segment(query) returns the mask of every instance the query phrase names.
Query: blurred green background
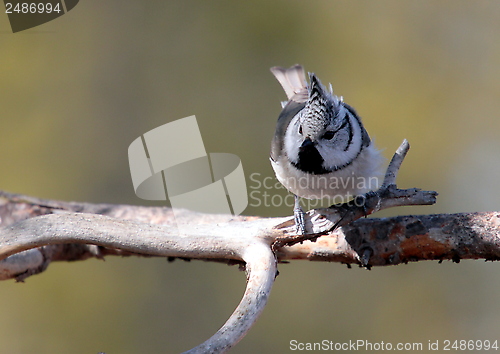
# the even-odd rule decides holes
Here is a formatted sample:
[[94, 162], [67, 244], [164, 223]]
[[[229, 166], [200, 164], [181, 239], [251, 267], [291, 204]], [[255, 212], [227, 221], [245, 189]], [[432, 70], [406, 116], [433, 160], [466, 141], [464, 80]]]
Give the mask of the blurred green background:
[[[256, 172], [261, 179], [273, 175], [267, 156], [284, 92], [268, 70], [270, 66], [300, 63], [333, 87], [363, 117], [366, 128], [389, 159], [404, 137], [413, 145], [398, 179], [399, 186], [436, 190], [441, 194], [435, 206], [390, 210], [381, 215], [442, 213], [499, 210], [500, 146], [500, 1], [347, 1], [153, 1], [83, 0], [68, 14], [36, 28], [12, 34], [6, 14], [0, 15], [0, 152], [0, 189], [44, 198], [96, 202], [160, 205], [136, 198], [132, 186], [127, 157], [128, 146], [136, 137], [162, 124], [196, 114], [207, 151], [232, 153], [240, 156], [247, 177]], [[203, 342], [221, 326], [241, 299], [246, 277], [234, 267], [208, 263], [110, 257], [104, 261], [52, 264], [46, 273], [27, 279], [25, 285], [8, 281], [0, 284], [0, 353], [176, 353]], [[499, 264], [464, 260], [460, 264], [427, 262], [367, 270], [334, 264], [300, 261], [282, 265], [267, 308], [250, 333], [233, 349], [232, 353], [289, 353], [289, 341], [312, 342], [325, 339], [337, 342], [362, 339], [374, 342], [419, 342], [425, 345], [434, 340], [479, 339], [500, 340], [500, 299]], [[255, 200], [244, 214], [267, 216], [290, 215], [291, 206], [255, 206]], [[258, 186], [248, 178], [249, 192]], [[287, 195], [282, 188], [270, 192]]]

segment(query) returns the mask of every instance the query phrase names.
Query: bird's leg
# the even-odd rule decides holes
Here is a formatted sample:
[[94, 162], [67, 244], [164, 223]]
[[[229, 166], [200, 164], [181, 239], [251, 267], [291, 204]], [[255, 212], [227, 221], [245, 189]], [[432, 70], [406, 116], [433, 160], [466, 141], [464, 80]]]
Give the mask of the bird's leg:
[[296, 227], [296, 230], [297, 234], [304, 235], [306, 234], [305, 225], [305, 220], [304, 218], [305, 214], [300, 204], [299, 196], [295, 195], [294, 214], [294, 219]]

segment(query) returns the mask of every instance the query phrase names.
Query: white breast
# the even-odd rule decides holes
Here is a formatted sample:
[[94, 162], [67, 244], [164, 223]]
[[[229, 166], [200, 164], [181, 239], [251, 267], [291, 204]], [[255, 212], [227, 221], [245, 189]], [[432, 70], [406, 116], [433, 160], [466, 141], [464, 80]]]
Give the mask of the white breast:
[[352, 164], [341, 170], [326, 174], [318, 175], [307, 174], [293, 166], [283, 154], [277, 161], [271, 161], [272, 166], [279, 181], [292, 193], [300, 197], [310, 199], [332, 199], [332, 204], [340, 203], [379, 187], [381, 172], [381, 163], [383, 159], [378, 151], [371, 145], [364, 148]]

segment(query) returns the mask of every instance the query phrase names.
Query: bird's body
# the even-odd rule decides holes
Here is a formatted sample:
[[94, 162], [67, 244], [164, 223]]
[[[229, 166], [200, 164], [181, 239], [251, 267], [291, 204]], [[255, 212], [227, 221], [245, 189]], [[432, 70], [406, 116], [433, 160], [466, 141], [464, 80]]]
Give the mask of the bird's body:
[[[283, 103], [283, 109], [278, 119], [275, 135], [272, 142], [271, 155], [271, 164], [279, 181], [297, 197], [312, 199], [331, 199], [333, 203], [339, 203], [377, 188], [382, 158], [374, 146], [354, 109], [333, 94], [332, 90], [327, 91], [314, 74], [309, 74], [310, 84], [307, 84], [303, 68], [299, 64], [287, 69], [275, 67], [271, 70], [287, 93], [288, 101]], [[296, 197], [296, 215], [300, 206]], [[299, 227], [304, 231], [303, 224]]]

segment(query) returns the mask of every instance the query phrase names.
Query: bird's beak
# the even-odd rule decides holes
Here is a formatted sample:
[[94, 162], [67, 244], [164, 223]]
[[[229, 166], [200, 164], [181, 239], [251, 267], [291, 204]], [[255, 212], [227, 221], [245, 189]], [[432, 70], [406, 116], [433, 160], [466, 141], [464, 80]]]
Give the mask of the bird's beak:
[[301, 146], [301, 149], [304, 149], [312, 147], [315, 145], [315, 141], [314, 143], [309, 137], [306, 137], [306, 138], [303, 142]]

